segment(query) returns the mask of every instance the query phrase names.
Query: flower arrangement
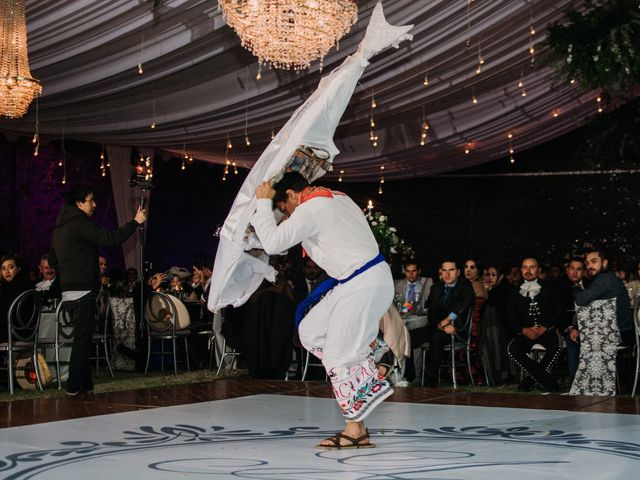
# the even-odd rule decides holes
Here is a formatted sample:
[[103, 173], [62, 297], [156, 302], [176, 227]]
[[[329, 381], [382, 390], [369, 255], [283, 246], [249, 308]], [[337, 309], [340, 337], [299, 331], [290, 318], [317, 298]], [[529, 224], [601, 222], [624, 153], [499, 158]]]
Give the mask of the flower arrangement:
[[636, 0], [612, 0], [598, 4], [590, 0], [586, 3], [589, 10], [583, 14], [574, 9], [566, 10], [565, 21], [552, 24], [549, 29], [549, 38], [550, 56], [555, 63], [557, 71], [568, 80], [577, 80], [586, 87], [599, 88], [618, 94], [623, 93], [635, 85], [640, 81], [640, 11]]
[[390, 264], [400, 263], [407, 259], [415, 257], [415, 252], [412, 247], [405, 243], [405, 241], [398, 236], [396, 228], [390, 225], [388, 221], [388, 217], [379, 212], [372, 212], [370, 208], [366, 215], [369, 225], [378, 244], [380, 251], [385, 257]]

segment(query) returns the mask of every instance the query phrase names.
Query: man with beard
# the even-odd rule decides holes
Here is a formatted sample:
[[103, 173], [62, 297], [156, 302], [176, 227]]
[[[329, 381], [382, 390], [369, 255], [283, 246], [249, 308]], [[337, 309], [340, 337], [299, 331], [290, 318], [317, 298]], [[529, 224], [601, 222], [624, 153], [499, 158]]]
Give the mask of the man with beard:
[[[507, 303], [507, 324], [515, 336], [508, 346], [507, 351], [510, 358], [528, 374], [517, 388], [522, 391], [528, 391], [536, 384], [540, 384], [545, 391], [554, 391], [558, 389], [557, 385], [550, 372], [559, 355], [561, 349], [557, 330], [557, 326], [561, 320], [562, 307], [555, 289], [546, 282], [538, 279], [539, 265], [537, 259], [530, 257], [523, 259], [521, 266], [521, 273], [524, 281], [512, 291]], [[527, 355], [535, 343], [542, 345], [546, 351], [542, 361], [538, 363]]]
[[630, 346], [635, 345], [635, 334], [629, 296], [626, 288], [622, 281], [611, 271], [607, 269], [609, 261], [602, 250], [592, 250], [585, 256], [588, 276], [592, 281], [590, 285], [583, 290], [577, 292], [575, 296], [575, 303], [579, 306], [585, 306], [596, 300], [616, 298], [616, 320], [620, 334], [621, 340], [621, 345]]

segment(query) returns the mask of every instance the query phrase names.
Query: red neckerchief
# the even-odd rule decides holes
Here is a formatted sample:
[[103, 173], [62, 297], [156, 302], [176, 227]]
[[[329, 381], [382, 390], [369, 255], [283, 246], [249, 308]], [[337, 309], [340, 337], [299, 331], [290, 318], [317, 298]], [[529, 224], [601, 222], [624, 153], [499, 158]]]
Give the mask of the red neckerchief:
[[[334, 194], [337, 195], [344, 195], [344, 193], [335, 191], [325, 187], [314, 186], [310, 186], [304, 188], [299, 195], [299, 205], [313, 198], [323, 197], [326, 198], [333, 198]], [[308, 255], [304, 248], [302, 248], [302, 254], [303, 258]]]

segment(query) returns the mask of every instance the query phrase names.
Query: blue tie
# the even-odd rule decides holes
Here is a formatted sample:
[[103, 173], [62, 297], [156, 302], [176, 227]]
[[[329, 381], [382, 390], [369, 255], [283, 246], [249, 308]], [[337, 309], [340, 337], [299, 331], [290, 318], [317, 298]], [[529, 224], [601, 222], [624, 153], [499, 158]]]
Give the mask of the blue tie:
[[414, 283], [410, 283], [408, 287], [407, 297], [406, 299], [407, 303], [411, 303], [414, 301], [415, 297], [415, 285]]
[[444, 290], [443, 301], [446, 301], [450, 293], [451, 289], [451, 287], [449, 286], [445, 286]]

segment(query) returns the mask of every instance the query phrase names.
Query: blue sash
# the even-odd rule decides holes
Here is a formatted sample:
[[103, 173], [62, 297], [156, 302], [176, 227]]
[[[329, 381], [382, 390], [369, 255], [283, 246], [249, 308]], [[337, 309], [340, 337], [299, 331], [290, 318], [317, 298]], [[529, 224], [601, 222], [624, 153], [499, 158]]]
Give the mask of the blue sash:
[[345, 283], [377, 264], [383, 262], [386, 258], [380, 253], [374, 258], [361, 267], [356, 270], [348, 277], [342, 280], [337, 280], [330, 277], [325, 280], [321, 283], [310, 293], [308, 297], [301, 301], [296, 310], [295, 317], [296, 327], [298, 327], [303, 318], [306, 314], [308, 309], [316, 303], [320, 301], [323, 296], [337, 285]]

